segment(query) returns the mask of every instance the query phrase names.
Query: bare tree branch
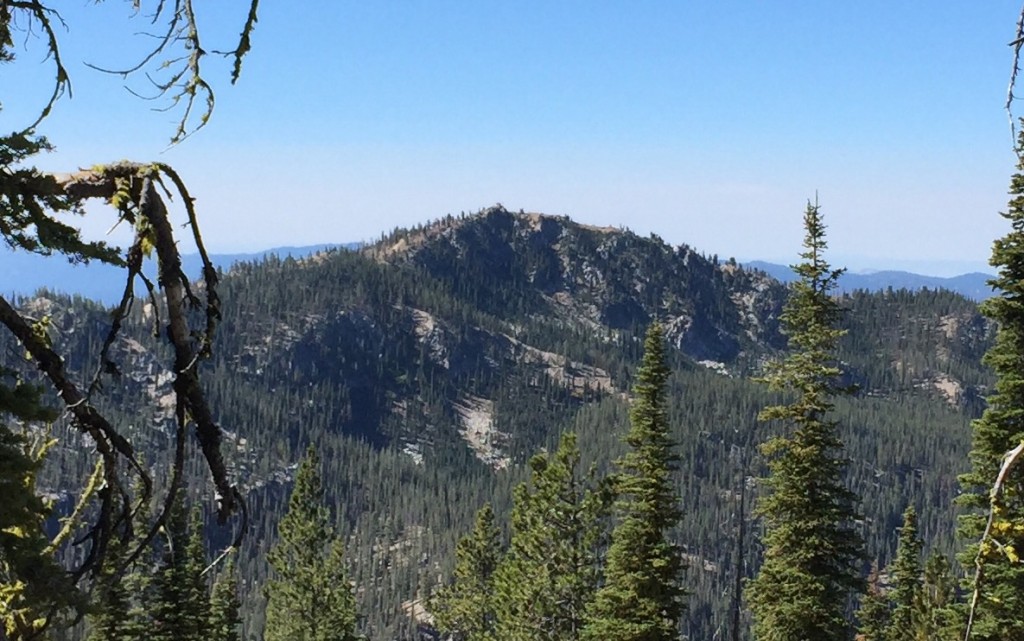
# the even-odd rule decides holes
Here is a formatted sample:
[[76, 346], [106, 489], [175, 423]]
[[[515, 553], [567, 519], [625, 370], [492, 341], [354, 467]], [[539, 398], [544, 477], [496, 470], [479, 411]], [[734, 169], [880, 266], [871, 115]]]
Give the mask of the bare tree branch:
[[1012, 106], [1015, 99], [1014, 91], [1017, 77], [1020, 70], [1020, 61], [1021, 49], [1024, 44], [1024, 6], [1022, 6], [1017, 22], [1014, 40], [1008, 44], [1013, 48], [1013, 59], [1005, 106], [1009, 122], [1012, 143], [1015, 151], [1017, 138], [1016, 129], [1016, 120], [1014, 116]]
[[979, 601], [984, 575], [984, 564], [986, 553], [986, 544], [992, 537], [992, 531], [999, 502], [1008, 476], [1017, 465], [1024, 454], [1024, 440], [1019, 445], [1007, 452], [993, 486], [990, 491], [990, 506], [986, 526], [979, 544], [979, 550], [975, 558], [975, 573], [974, 586], [965, 633], [964, 640], [969, 641]]

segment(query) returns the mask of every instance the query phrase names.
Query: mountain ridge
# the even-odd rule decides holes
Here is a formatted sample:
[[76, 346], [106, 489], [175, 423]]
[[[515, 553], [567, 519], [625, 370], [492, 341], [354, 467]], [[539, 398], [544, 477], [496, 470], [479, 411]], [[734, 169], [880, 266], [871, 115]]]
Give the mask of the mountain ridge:
[[[995, 275], [981, 272], [971, 272], [949, 277], [930, 276], [901, 270], [862, 270], [857, 272], [845, 271], [838, 280], [838, 291], [842, 293], [851, 292], [856, 290], [881, 291], [888, 289], [899, 289], [918, 290], [926, 288], [931, 289], [943, 289], [958, 293], [972, 300], [981, 301], [995, 295], [988, 283]], [[792, 282], [796, 278], [789, 266], [765, 261], [753, 260], [742, 263], [746, 266], [763, 271], [782, 282]]]
[[[553, 446], [562, 431], [577, 430], [586, 462], [605, 472], [620, 453], [633, 377], [647, 323], [658, 317], [667, 328], [671, 369], [668, 409], [681, 461], [675, 480], [687, 516], [677, 535], [691, 561], [691, 612], [686, 631], [692, 638], [708, 638], [727, 616], [722, 595], [734, 578], [738, 496], [756, 486], [761, 464], [756, 446], [773, 427], [757, 422], [758, 410], [779, 397], [749, 380], [786, 347], [778, 320], [788, 289], [762, 272], [625, 230], [587, 227], [563, 217], [517, 214], [494, 207], [467, 217], [450, 217], [393, 233], [358, 251], [329, 250], [304, 261], [274, 257], [239, 264], [221, 280], [222, 321], [201, 379], [225, 434], [224, 449], [234, 474], [243, 481], [255, 517], [238, 558], [251, 590], [245, 603], [256, 631], [261, 610], [258, 585], [267, 578], [262, 553], [286, 504], [290, 470], [310, 442], [323, 451], [324, 481], [340, 533], [346, 536], [370, 639], [419, 638], [402, 605], [424, 598], [451, 566], [455, 543], [484, 501], [504, 515], [531, 454]], [[839, 295], [844, 314], [839, 358], [859, 396], [836, 401], [851, 459], [849, 482], [862, 496], [871, 555], [887, 559], [908, 497], [917, 501], [929, 547], [951, 550], [953, 525], [949, 506], [969, 443], [967, 427], [991, 378], [979, 362], [993, 334], [973, 303], [952, 292], [894, 290]], [[97, 399], [142, 451], [164, 453], [173, 432], [166, 402], [172, 378], [159, 364], [164, 348], [152, 332], [153, 311], [139, 305], [110, 351], [122, 374]], [[20, 307], [50, 319], [53, 341], [82, 377], [110, 316], [101, 306], [79, 299], [48, 295], [17, 300]], [[43, 482], [56, 488], [88, 472], [70, 426]], [[36, 373], [5, 336], [0, 363], [20, 367], [29, 381]], [[759, 553], [752, 542], [743, 552], [752, 571]]]
[[[123, 286], [123, 274], [118, 268], [96, 263], [85, 265], [72, 265], [58, 258], [8, 251], [0, 253], [0, 291], [10, 294], [29, 295], [41, 289], [72, 295], [78, 295], [110, 305], [119, 301]], [[857, 290], [882, 291], [890, 288], [915, 290], [941, 288], [956, 292], [976, 301], [991, 297], [992, 291], [986, 282], [994, 276], [980, 272], [972, 272], [949, 277], [932, 276], [904, 270], [882, 269], [843, 273], [839, 281], [840, 293]], [[302, 246], [281, 246], [251, 252], [213, 253], [209, 256], [216, 267], [228, 271], [235, 263], [264, 260], [269, 256], [303, 258], [323, 251], [341, 248], [355, 250], [361, 247], [376, 247], [380, 243], [325, 243]], [[741, 261], [745, 267], [761, 270], [781, 282], [790, 282], [795, 278], [789, 266], [761, 260]], [[201, 272], [201, 263], [198, 254], [186, 254], [181, 257], [186, 273], [198, 279]], [[589, 225], [574, 222], [579, 228], [603, 233], [626, 232], [626, 228]], [[568, 219], [568, 216], [555, 216], [533, 212], [520, 213], [535, 225], [544, 219]], [[450, 221], [458, 219], [450, 215], [437, 220]], [[385, 251], [397, 251], [402, 248], [396, 245]], [[505, 209], [499, 206], [490, 209]]]

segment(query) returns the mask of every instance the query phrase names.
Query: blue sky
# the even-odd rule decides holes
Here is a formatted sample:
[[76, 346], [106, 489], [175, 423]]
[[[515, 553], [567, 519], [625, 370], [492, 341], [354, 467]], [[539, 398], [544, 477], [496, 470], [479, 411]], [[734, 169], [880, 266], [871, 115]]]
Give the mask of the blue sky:
[[[78, 1], [62, 10], [69, 29], [60, 33], [75, 89], [40, 129], [60, 148], [41, 163], [59, 171], [124, 158], [168, 161], [186, 178], [197, 200], [207, 242], [216, 251], [245, 251], [274, 246], [375, 239], [383, 231], [501, 202], [508, 208], [565, 215], [589, 224], [623, 226], [725, 257], [790, 261], [799, 249], [801, 210], [817, 191], [829, 228], [833, 261], [856, 268], [907, 267], [941, 275], [984, 267], [993, 238], [1003, 233], [1006, 187], [1014, 164], [1004, 102], [1018, 2], [746, 1], [691, 2], [525, 1], [512, 3], [432, 0], [265, 2], [240, 84], [228, 86], [226, 65], [209, 60], [218, 103], [211, 125], [181, 145], [166, 150], [176, 114], [158, 113], [123, 89], [125, 81], [90, 70], [82, 62], [124, 66], [147, 45], [143, 20], [130, 21], [130, 3]], [[19, 48], [19, 60], [2, 68], [3, 104], [0, 128], [22, 127], [43, 100], [50, 71], [39, 42], [30, 39]], [[227, 47], [244, 20], [245, 1], [197, 3], [209, 48]], [[83, 225], [90, 234], [104, 233], [112, 215], [96, 210]], [[144, 79], [127, 82], [146, 91]]]

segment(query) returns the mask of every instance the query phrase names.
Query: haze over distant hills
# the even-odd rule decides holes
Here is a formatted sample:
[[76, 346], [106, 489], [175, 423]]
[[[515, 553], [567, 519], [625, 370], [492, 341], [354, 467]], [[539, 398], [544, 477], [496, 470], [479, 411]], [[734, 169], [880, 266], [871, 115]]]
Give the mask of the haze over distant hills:
[[[881, 270], [879, 271], [846, 272], [840, 277], [838, 285], [841, 292], [849, 292], [857, 290], [882, 291], [890, 288], [896, 290], [943, 289], [956, 292], [975, 301], [980, 301], [992, 296], [993, 290], [987, 283], [994, 275], [978, 272], [967, 273], [951, 277], [930, 276], [899, 270]], [[746, 267], [758, 269], [783, 282], [791, 282], [796, 278], [790, 266], [756, 260], [744, 263]]]
[[[43, 288], [67, 294], [76, 294], [106, 304], [116, 304], [123, 289], [123, 274], [118, 268], [96, 263], [88, 265], [72, 265], [61, 259], [0, 250], [0, 293], [29, 295]], [[987, 282], [993, 275], [979, 272], [966, 273], [950, 277], [931, 276], [902, 270], [865, 270], [856, 273], [847, 271], [839, 280], [840, 292], [865, 291], [940, 289], [953, 291], [975, 301], [981, 301], [993, 295]], [[342, 243], [276, 247], [250, 253], [211, 254], [211, 261], [219, 268], [227, 270], [237, 263], [261, 261], [270, 256], [301, 258], [332, 248], [357, 249], [362, 243]], [[783, 282], [790, 282], [795, 278], [790, 266], [771, 262], [755, 260], [741, 263], [748, 267], [760, 270]], [[192, 278], [199, 278], [202, 264], [197, 253], [182, 256], [184, 269]]]

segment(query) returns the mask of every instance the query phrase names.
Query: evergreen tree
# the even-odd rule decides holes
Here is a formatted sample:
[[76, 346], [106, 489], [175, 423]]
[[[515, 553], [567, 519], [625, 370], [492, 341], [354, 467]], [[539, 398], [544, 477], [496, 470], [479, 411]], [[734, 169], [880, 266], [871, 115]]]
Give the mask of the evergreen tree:
[[207, 638], [206, 629], [210, 614], [209, 588], [203, 574], [206, 564], [206, 550], [202, 514], [198, 508], [193, 508], [191, 512], [188, 541], [182, 579], [185, 585], [186, 610], [184, 614], [185, 629], [181, 638], [203, 641]]
[[23, 383], [8, 369], [0, 367], [0, 639], [5, 635], [12, 641], [36, 634], [51, 611], [84, 605], [83, 597], [47, 549], [50, 542], [44, 531], [44, 524], [51, 512], [51, 505], [37, 494], [35, 480], [48, 444], [38, 444], [24, 434], [16, 432], [8, 423], [9, 418], [19, 422], [50, 422], [56, 414], [40, 403], [40, 389]]
[[210, 598], [209, 620], [206, 637], [210, 641], [241, 641], [241, 605], [238, 593], [238, 580], [235, 562], [233, 557], [228, 560], [224, 569], [218, 577], [213, 586]]
[[612, 533], [603, 586], [598, 590], [584, 633], [585, 638], [596, 641], [659, 640], [678, 639], [685, 594], [680, 577], [683, 566], [680, 549], [667, 538], [669, 530], [677, 525], [681, 516], [672, 477], [677, 460], [669, 432], [665, 393], [668, 375], [662, 326], [655, 321], [647, 332], [642, 363], [637, 372], [630, 418], [631, 427], [625, 441], [631, 448], [619, 462], [620, 473], [615, 482], [620, 498], [617, 504], [620, 520]]
[[794, 284], [781, 319], [789, 340], [790, 354], [770, 371], [766, 379], [771, 387], [796, 393], [791, 404], [766, 407], [759, 419], [780, 422], [792, 429], [792, 435], [779, 435], [762, 444], [762, 452], [769, 457], [769, 475], [766, 481], [770, 492], [760, 500], [759, 511], [765, 525], [763, 565], [749, 587], [749, 601], [755, 620], [755, 636], [761, 641], [840, 641], [851, 636], [846, 614], [852, 596], [863, 588], [858, 568], [863, 557], [863, 544], [853, 525], [858, 516], [854, 508], [855, 495], [843, 485], [844, 459], [836, 421], [830, 418], [834, 396], [842, 391], [835, 354], [838, 339], [845, 333], [836, 328], [842, 310], [830, 294], [843, 270], [832, 270], [822, 255], [827, 246], [819, 206], [809, 203], [804, 216], [804, 261], [793, 268], [799, 278]]
[[205, 637], [205, 625], [208, 618], [208, 602], [205, 584], [201, 575], [204, 563], [204, 548], [201, 521], [197, 511], [190, 518], [183, 499], [179, 494], [172, 507], [165, 524], [166, 540], [160, 562], [153, 578], [154, 600], [152, 607], [153, 629], [151, 635], [158, 641], [203, 641]]
[[459, 540], [456, 550], [456, 563], [451, 584], [443, 588], [431, 599], [430, 610], [434, 617], [434, 626], [441, 632], [459, 641], [485, 641], [493, 638], [495, 625], [494, 576], [501, 557], [499, 533], [495, 525], [494, 514], [490, 505], [486, 504], [478, 511], [473, 532]]
[[268, 641], [352, 641], [356, 639], [357, 614], [352, 586], [348, 579], [341, 540], [334, 533], [326, 506], [316, 450], [310, 446], [297, 471], [287, 513], [278, 524], [278, 541], [267, 557], [274, 575], [266, 585], [267, 606], [264, 638]]
[[88, 641], [126, 641], [133, 638], [138, 639], [143, 637], [131, 637], [131, 596], [128, 590], [127, 577], [119, 572], [123, 560], [124, 543], [118, 539], [114, 539], [103, 563], [103, 567], [99, 573], [92, 597], [92, 608], [89, 618], [90, 629]]
[[918, 635], [914, 641], [960, 641], [963, 620], [956, 601], [956, 581], [951, 574], [949, 561], [942, 555], [937, 553], [929, 557], [924, 568], [922, 589], [920, 594], [919, 615], [920, 624]]
[[917, 515], [913, 506], [908, 506], [903, 516], [903, 524], [899, 531], [899, 536], [896, 557], [892, 567], [892, 577], [893, 585], [890, 597], [893, 607], [892, 617], [887, 636], [888, 641], [915, 641], [922, 626], [920, 615], [922, 571], [920, 556], [922, 548], [922, 542], [917, 535]]
[[511, 541], [508, 553], [499, 565], [495, 578], [495, 592], [497, 596], [497, 638], [503, 641], [572, 641], [581, 637], [586, 612], [596, 591], [599, 577], [598, 551], [610, 494], [580, 472], [580, 456], [575, 433], [565, 433], [554, 456], [537, 455], [530, 460], [532, 474], [530, 484], [521, 484], [514, 492]]
[[[143, 554], [131, 567], [127, 568], [123, 580], [126, 593], [130, 596], [127, 617], [122, 627], [122, 632], [126, 639], [135, 641], [147, 639], [152, 635], [154, 627], [152, 618], [155, 603], [153, 566], [148, 555]], [[139, 506], [134, 514], [133, 529], [136, 533], [146, 532], [150, 525], [150, 506], [148, 502]], [[133, 487], [133, 496], [142, 496], [142, 483], [137, 480]]]
[[959, 479], [963, 492], [959, 503], [974, 510], [961, 518], [959, 533], [968, 545], [961, 558], [968, 576], [976, 579], [968, 587], [980, 591], [970, 638], [980, 641], [1004, 641], [1024, 639], [1024, 567], [1019, 558], [1024, 552], [1024, 467], [1020, 465], [1010, 473], [1000, 498], [992, 533], [999, 545], [987, 541], [982, 551], [983, 571], [975, 578], [975, 558], [979, 551], [978, 542], [985, 528], [990, 493], [1006, 453], [1021, 443], [1024, 433], [1020, 418], [1024, 410], [1024, 134], [1023, 130], [1017, 144], [1017, 170], [1011, 178], [1008, 211], [1003, 215], [1011, 224], [1010, 232], [994, 242], [990, 263], [999, 273], [990, 283], [998, 294], [982, 303], [982, 312], [999, 325], [995, 342], [983, 359], [997, 376], [994, 393], [987, 398], [987, 406], [981, 418], [972, 423], [973, 438], [970, 456], [971, 470]]
[[880, 572], [876, 561], [872, 566], [867, 583], [867, 592], [857, 613], [858, 629], [858, 640], [863, 641], [890, 641], [887, 633], [891, 618], [891, 611], [888, 596], [882, 591]]

